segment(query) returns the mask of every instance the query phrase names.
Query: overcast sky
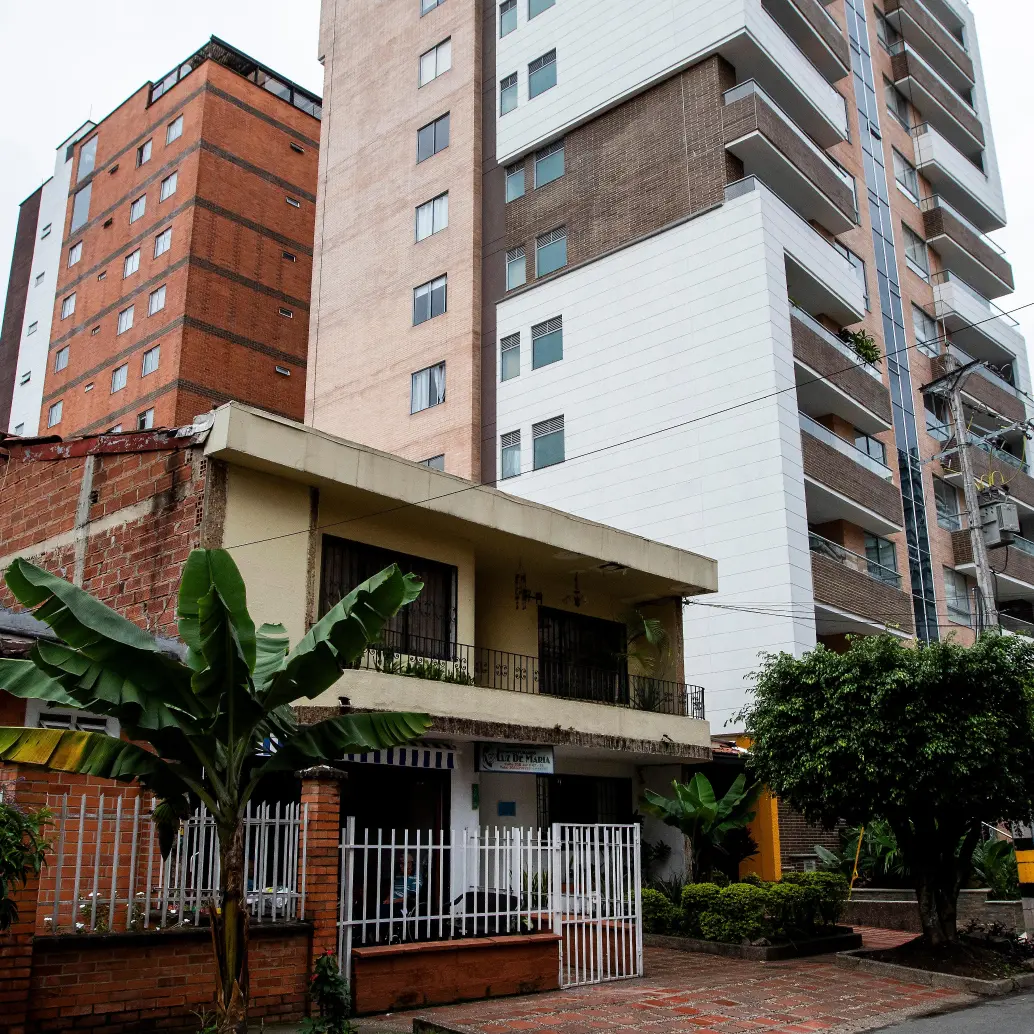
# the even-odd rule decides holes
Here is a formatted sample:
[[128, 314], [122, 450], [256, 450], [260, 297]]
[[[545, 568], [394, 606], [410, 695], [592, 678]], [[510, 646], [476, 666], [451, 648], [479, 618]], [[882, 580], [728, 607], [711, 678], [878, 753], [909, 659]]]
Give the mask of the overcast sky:
[[[104, 0], [99, 4], [85, 4], [78, 0], [0, 0], [0, 95], [6, 99], [0, 125], [0, 291], [5, 291], [19, 203], [52, 173], [56, 146], [87, 118], [101, 119], [146, 81], [157, 79], [214, 34], [308, 88], [322, 94], [322, 68], [316, 60], [319, 0], [175, 0], [175, 17], [169, 17], [167, 5], [124, 0]], [[1016, 273], [1016, 294], [1000, 301], [1006, 310], [1034, 301], [1034, 145], [1030, 121], [1031, 88], [1030, 41], [1034, 36], [1033, 0], [970, 0], [977, 17], [995, 135], [1010, 220], [1008, 228], [993, 235], [1006, 250]], [[1029, 342], [1034, 340], [1034, 306], [1017, 313]]]

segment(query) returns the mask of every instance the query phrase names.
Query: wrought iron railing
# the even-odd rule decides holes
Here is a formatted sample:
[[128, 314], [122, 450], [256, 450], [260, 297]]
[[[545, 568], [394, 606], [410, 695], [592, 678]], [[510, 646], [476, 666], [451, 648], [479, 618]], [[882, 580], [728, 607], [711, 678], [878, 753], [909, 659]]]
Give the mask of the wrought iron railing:
[[592, 666], [561, 658], [540, 658], [485, 647], [451, 643], [397, 632], [385, 632], [381, 642], [370, 646], [357, 666], [363, 669], [454, 684], [542, 695], [701, 719], [705, 717], [704, 688], [628, 672], [626, 657], [616, 657], [611, 665]]

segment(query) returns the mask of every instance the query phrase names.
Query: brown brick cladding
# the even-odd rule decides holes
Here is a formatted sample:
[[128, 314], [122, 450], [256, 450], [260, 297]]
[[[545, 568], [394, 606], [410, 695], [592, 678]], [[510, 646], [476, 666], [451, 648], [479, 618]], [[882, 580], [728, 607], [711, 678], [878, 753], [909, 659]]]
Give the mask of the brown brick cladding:
[[800, 320], [791, 316], [791, 327], [794, 356], [811, 369], [829, 380], [851, 397], [883, 420], [889, 423], [892, 417], [889, 391], [881, 382], [851, 363], [840, 351], [828, 343], [817, 333]]
[[941, 207], [932, 207], [923, 212], [923, 220], [926, 239], [936, 250], [937, 246], [937, 238], [944, 236], [948, 237], [1005, 283], [1013, 291], [1014, 283], [1012, 267], [1010, 263], [949, 211]]
[[829, 445], [802, 431], [801, 437], [803, 454], [804, 472], [815, 480], [900, 526], [904, 523], [900, 494], [893, 482], [884, 479], [845, 456]]
[[[898, 13], [905, 15], [931, 39], [971, 82], [975, 82], [975, 74], [972, 60], [962, 46], [926, 8], [915, 0], [885, 0], [885, 11], [888, 17]], [[904, 34], [912, 45], [916, 44], [906, 29]]]
[[777, 809], [779, 828], [781, 863], [784, 871], [803, 871], [806, 857], [815, 858], [814, 845], [818, 844], [830, 850], [837, 850], [840, 846], [840, 838], [837, 830], [826, 830], [820, 825], [810, 823], [798, 812], [783, 800], [777, 800]]
[[723, 200], [726, 181], [742, 177], [742, 166], [725, 152], [722, 122], [722, 93], [736, 84], [732, 67], [717, 56], [670, 78], [568, 134], [564, 139], [565, 175], [538, 189], [534, 188], [534, 153], [521, 160], [526, 176], [526, 195], [506, 206], [506, 247], [526, 246], [528, 281], [535, 280], [535, 238], [562, 225], [567, 229], [568, 267], [573, 266], [629, 243]]
[[[24, 316], [25, 306], [31, 271], [42, 191], [41, 186], [21, 204], [16, 228], [14, 246], [0, 336], [0, 431], [6, 431], [9, 423]], [[26, 434], [34, 434], [37, 428], [25, 428]]]
[[[927, 67], [906, 52], [892, 55], [892, 76], [895, 83], [901, 84], [908, 78], [913, 78], [932, 96], [976, 139], [983, 145], [985, 141], [984, 132], [981, 122], [972, 109], [962, 100], [960, 96], [929, 71]], [[906, 96], [909, 91], [905, 88]]]
[[811, 556], [814, 592], [817, 601], [869, 620], [899, 628], [909, 633], [914, 633], [915, 627], [912, 600], [908, 594], [885, 583], [848, 568], [829, 558], [813, 552]]
[[758, 95], [753, 94], [726, 105], [723, 110], [725, 143], [730, 143], [753, 132], [760, 132], [783, 154], [847, 216], [853, 221], [857, 218], [854, 196], [847, 184], [802, 141], [799, 132], [790, 127], [785, 117]]
[[[970, 447], [971, 463], [975, 477], [987, 481], [992, 481], [997, 487], [1006, 486], [1010, 494], [1029, 506], [1034, 507], [1034, 478], [1008, 462], [993, 456], [978, 447]], [[945, 470], [950, 473], [959, 473], [958, 457], [952, 456], [946, 458], [944, 462]]]
[[[1026, 419], [1025, 407], [1020, 400], [1006, 390], [983, 375], [981, 368], [977, 368], [966, 380], [964, 386], [964, 393], [987, 406], [1009, 421], [1022, 421]], [[931, 365], [935, 378], [946, 374], [944, 358], [939, 356], [934, 359]]]
[[[1034, 595], [1034, 557], [1018, 548], [997, 548], [989, 551], [989, 565], [996, 574], [1005, 575], [1032, 586], [1032, 595]], [[955, 565], [960, 566], [974, 564], [970, 533], [967, 529], [953, 533], [952, 537]]]
[[848, 42], [843, 30], [833, 23], [827, 15], [822, 5], [816, 0], [790, 0], [839, 60], [846, 70], [850, 70], [850, 52]]

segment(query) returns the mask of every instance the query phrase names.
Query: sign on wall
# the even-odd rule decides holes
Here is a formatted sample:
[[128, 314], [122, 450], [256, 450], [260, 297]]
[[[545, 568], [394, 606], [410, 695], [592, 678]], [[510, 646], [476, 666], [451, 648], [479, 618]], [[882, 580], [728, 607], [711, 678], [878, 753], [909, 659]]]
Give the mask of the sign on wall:
[[554, 750], [552, 746], [535, 746], [485, 743], [479, 746], [479, 767], [481, 772], [499, 772], [550, 775], [554, 773]]

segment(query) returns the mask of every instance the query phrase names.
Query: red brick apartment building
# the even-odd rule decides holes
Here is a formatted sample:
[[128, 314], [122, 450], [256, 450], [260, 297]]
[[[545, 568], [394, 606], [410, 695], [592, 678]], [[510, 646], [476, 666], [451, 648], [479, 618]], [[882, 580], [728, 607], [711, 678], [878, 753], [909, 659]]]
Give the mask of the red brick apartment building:
[[297, 419], [303, 411], [321, 104], [319, 99], [214, 37], [157, 83], [146, 83], [76, 143], [39, 430], [61, 435], [179, 425], [231, 398]]

